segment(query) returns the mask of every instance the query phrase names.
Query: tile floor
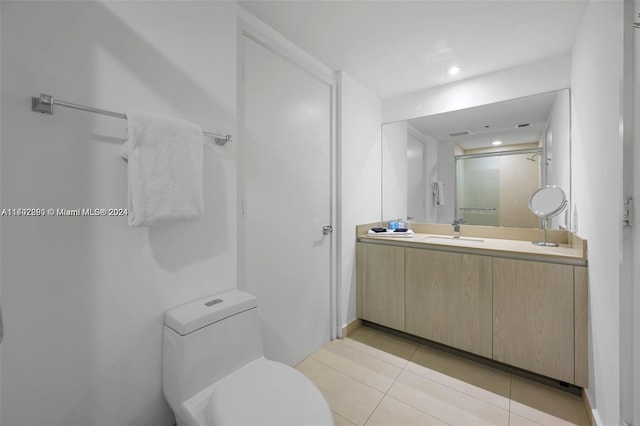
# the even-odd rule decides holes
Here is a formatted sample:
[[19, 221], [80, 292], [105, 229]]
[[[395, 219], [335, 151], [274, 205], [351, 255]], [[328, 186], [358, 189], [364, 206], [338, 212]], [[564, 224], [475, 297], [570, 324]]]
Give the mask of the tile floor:
[[330, 342], [296, 366], [316, 384], [326, 398], [333, 412], [336, 426], [347, 425], [520, 425], [590, 425], [582, 398], [481, 364], [439, 351], [370, 327], [360, 327], [346, 339]]

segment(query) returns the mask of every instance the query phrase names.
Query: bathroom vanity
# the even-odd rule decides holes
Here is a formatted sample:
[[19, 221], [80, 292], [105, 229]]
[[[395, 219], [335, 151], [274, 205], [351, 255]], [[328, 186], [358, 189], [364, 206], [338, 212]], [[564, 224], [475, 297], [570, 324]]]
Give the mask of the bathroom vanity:
[[558, 243], [559, 247], [541, 247], [531, 243], [542, 238], [541, 229], [461, 226], [460, 238], [454, 238], [451, 225], [429, 224], [412, 224], [414, 237], [370, 236], [367, 231], [381, 223], [357, 226], [357, 314], [359, 318], [554, 379], [581, 387], [588, 386], [587, 345], [587, 266], [586, 241], [567, 231], [548, 231], [547, 238]]

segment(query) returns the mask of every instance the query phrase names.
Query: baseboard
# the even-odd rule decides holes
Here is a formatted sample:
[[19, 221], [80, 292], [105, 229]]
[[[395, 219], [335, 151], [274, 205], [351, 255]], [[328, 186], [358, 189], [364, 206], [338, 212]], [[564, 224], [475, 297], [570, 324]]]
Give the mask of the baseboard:
[[354, 319], [354, 320], [342, 327], [342, 337], [343, 339], [348, 337], [348, 335], [352, 333], [362, 325], [362, 320], [358, 318]]
[[586, 390], [583, 389], [582, 396], [583, 402], [588, 415], [591, 426], [603, 426], [602, 420], [601, 420], [597, 409], [593, 409], [589, 400]]

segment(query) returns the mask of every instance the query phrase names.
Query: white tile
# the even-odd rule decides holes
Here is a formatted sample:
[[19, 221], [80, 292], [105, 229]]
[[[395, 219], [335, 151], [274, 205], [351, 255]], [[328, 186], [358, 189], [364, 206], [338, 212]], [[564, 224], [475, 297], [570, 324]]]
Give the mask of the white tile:
[[541, 426], [541, 424], [533, 421], [524, 417], [522, 417], [512, 412], [510, 414], [509, 422], [509, 426]]
[[465, 426], [472, 425], [508, 425], [509, 417], [509, 411], [495, 406], [454, 389], [405, 370], [400, 375], [389, 391], [389, 395], [449, 424]]
[[[517, 426], [590, 424], [581, 398], [563, 391], [508, 374], [480, 363], [420, 345], [406, 339], [367, 327], [361, 327], [347, 339], [330, 342], [296, 367], [313, 379], [327, 399], [334, 413], [335, 424], [339, 426], [366, 425], [426, 425], [435, 424], [468, 425], [510, 425]], [[383, 393], [388, 388], [387, 396]]]
[[509, 411], [510, 380], [510, 374], [504, 372], [473, 361], [458, 357], [448, 353], [425, 347], [421, 347], [416, 352], [406, 367], [407, 370], [460, 391]]
[[408, 362], [407, 359], [394, 355], [372, 346], [370, 346], [361, 342], [350, 338], [345, 338], [347, 339], [343, 339], [343, 343], [348, 346], [352, 348], [368, 354], [377, 358], [384, 361], [394, 365], [400, 368], [404, 368]]
[[353, 340], [393, 355], [402, 359], [409, 360], [417, 349], [419, 345], [409, 340], [403, 338], [374, 328], [364, 326], [359, 328], [350, 335], [349, 339]]
[[397, 425], [410, 426], [447, 425], [438, 419], [427, 414], [389, 396], [385, 396], [384, 398], [366, 423], [367, 426], [382, 426]]
[[295, 367], [312, 380], [327, 400], [331, 409], [336, 413], [356, 425], [363, 425], [372, 413], [381, 400], [384, 394], [312, 358], [308, 358]]
[[334, 412], [332, 412], [333, 417], [334, 421], [334, 426], [355, 426], [354, 424], [338, 414]]
[[325, 364], [382, 392], [386, 392], [400, 373], [401, 368], [368, 354], [352, 348], [338, 340], [326, 345], [313, 354], [312, 358]]
[[590, 425], [582, 398], [558, 389], [522, 378], [514, 376], [512, 380], [511, 395], [511, 412], [541, 424], [564, 425]]

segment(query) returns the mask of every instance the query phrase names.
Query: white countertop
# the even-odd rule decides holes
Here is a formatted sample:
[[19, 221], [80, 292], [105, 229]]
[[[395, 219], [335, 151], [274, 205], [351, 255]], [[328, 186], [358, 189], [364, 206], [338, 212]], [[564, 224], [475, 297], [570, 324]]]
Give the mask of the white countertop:
[[478, 237], [469, 237], [463, 236], [456, 240], [452, 235], [414, 233], [412, 238], [403, 237], [395, 238], [390, 236], [380, 237], [370, 237], [366, 235], [360, 235], [357, 239], [361, 242], [374, 243], [437, 250], [502, 257], [585, 266], [588, 262], [581, 247], [573, 247], [562, 244], [557, 247], [547, 247], [535, 245], [530, 241], [514, 240]]

